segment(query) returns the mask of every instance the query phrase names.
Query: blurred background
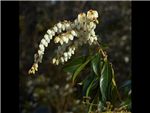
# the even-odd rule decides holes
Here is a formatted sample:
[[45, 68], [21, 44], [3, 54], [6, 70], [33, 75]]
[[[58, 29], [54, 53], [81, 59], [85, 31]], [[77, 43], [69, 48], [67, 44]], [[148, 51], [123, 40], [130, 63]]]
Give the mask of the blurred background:
[[[20, 49], [19, 53], [20, 55], [19, 62], [20, 74], [19, 72], [20, 81], [19, 85], [20, 91], [20, 113], [84, 113], [87, 111], [87, 107], [80, 102], [80, 96], [78, 96], [80, 93], [78, 87], [71, 87], [70, 75], [65, 73], [62, 69], [63, 65], [57, 66], [50, 64], [50, 60], [54, 52], [55, 46], [52, 42], [47, 49], [43, 58], [43, 63], [39, 65], [39, 71], [33, 76], [28, 76], [28, 71], [32, 65], [34, 59], [34, 55], [38, 49], [38, 45], [43, 37], [47, 30], [60, 21], [67, 20], [73, 21], [79, 13], [89, 11], [87, 10], [93, 9], [97, 10], [99, 14], [99, 19], [100, 24], [97, 25], [96, 32], [97, 35], [100, 35], [101, 41], [108, 46], [107, 52], [109, 60], [112, 62], [115, 72], [116, 79], [117, 85], [123, 101], [124, 102], [128, 100], [128, 93], [130, 89], [131, 77], [131, 2], [127, 1], [120, 1], [116, 2], [112, 1], [95, 1], [91, 2], [87, 1], [79, 2], [81, 1], [73, 2], [48, 1], [42, 2], [20, 2], [19, 5], [20, 9], [19, 14], [19, 20], [20, 36], [19, 35], [20, 42]], [[81, 55], [82, 49], [76, 53], [76, 56]]]

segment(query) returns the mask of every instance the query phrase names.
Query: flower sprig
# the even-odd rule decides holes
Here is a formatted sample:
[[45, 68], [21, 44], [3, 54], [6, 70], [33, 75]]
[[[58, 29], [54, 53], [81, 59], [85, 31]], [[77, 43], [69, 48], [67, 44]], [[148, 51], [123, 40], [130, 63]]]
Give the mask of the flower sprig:
[[51, 41], [53, 38], [54, 42], [54, 43], [59, 44], [58, 47], [57, 52], [56, 50], [57, 56], [52, 59], [52, 63], [58, 65], [68, 61], [75, 52], [76, 49], [84, 44], [88, 44], [93, 45], [91, 44], [96, 44], [97, 40], [97, 37], [95, 33], [96, 24], [98, 24], [98, 19], [97, 21], [98, 16], [98, 12], [95, 10], [90, 10], [86, 13], [80, 13], [76, 19], [72, 22], [66, 20], [62, 22], [59, 22], [56, 24], [51, 28], [47, 30], [47, 32], [44, 36], [39, 45], [39, 47], [38, 51], [34, 56], [34, 62], [31, 68], [28, 73], [31, 74], [35, 74], [36, 71], [38, 71], [38, 64], [42, 62], [43, 54], [44, 56], [45, 49]]

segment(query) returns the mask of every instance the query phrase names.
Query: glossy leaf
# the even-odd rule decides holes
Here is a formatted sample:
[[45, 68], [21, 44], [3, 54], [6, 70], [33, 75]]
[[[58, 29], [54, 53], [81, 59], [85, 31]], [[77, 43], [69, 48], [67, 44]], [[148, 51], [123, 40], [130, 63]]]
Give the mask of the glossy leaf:
[[94, 89], [94, 86], [96, 86], [98, 82], [97, 83], [98, 77], [95, 77], [91, 82], [88, 87], [86, 92], [86, 96], [89, 96], [90, 92], [90, 91]]
[[73, 82], [74, 83], [76, 79], [79, 74], [90, 61], [92, 60], [93, 56], [89, 56], [91, 57], [88, 57], [86, 61], [78, 67], [74, 74], [72, 78]]
[[110, 65], [108, 61], [105, 61], [101, 72], [100, 83], [100, 89], [102, 96], [102, 101], [105, 102], [106, 102], [107, 98], [108, 95], [109, 97], [108, 90], [110, 83], [111, 85], [112, 79], [112, 73]]
[[94, 77], [93, 73], [91, 73], [91, 74], [87, 76], [83, 82], [82, 95], [85, 96], [86, 94], [86, 92], [91, 82], [93, 81]]
[[64, 66], [63, 70], [66, 72], [70, 72], [72, 74], [78, 69], [85, 60], [85, 56], [81, 56], [83, 57], [79, 57], [73, 60]]
[[100, 57], [101, 59], [100, 54], [97, 53], [93, 59], [92, 60], [92, 66], [93, 70], [97, 76], [100, 75]]
[[[112, 65], [111, 65], [112, 79], [112, 92], [114, 96], [112, 96], [117, 98], [116, 99], [118, 98], [121, 102], [121, 98], [118, 90], [117, 87], [115, 80], [114, 70], [113, 69]], [[116, 101], [115, 98], [114, 99], [114, 103]]]

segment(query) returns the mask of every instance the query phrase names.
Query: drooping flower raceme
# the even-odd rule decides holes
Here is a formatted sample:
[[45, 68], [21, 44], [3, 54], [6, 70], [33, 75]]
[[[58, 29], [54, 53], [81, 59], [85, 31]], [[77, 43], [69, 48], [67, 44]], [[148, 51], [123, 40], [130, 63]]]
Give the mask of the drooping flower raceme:
[[95, 33], [96, 24], [98, 24], [98, 19], [97, 21], [98, 16], [98, 12], [95, 10], [90, 10], [86, 13], [88, 14], [82, 13], [80, 13], [76, 19], [72, 22], [68, 21], [59, 22], [51, 28], [47, 30], [47, 32], [44, 36], [39, 45], [39, 48], [37, 52], [34, 56], [34, 62], [30, 70], [29, 69], [29, 74], [35, 74], [35, 71], [38, 71], [38, 64], [42, 62], [43, 54], [44, 56], [45, 49], [51, 41], [53, 38], [54, 42], [54, 43], [58, 44], [58, 48], [56, 52], [56, 58], [55, 56], [52, 60], [52, 63], [58, 65], [61, 63], [67, 62], [75, 52], [76, 49], [86, 43], [91, 45], [96, 43], [97, 39], [97, 37]]

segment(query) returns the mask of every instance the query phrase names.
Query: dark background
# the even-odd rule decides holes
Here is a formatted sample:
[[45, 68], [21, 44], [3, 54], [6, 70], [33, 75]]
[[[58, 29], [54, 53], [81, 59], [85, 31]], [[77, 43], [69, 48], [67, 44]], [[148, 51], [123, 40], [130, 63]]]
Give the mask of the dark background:
[[[109, 59], [112, 63], [115, 71], [116, 79], [117, 84], [123, 100], [127, 98], [127, 90], [119, 87], [123, 84], [131, 79], [131, 2], [85, 2], [58, 2], [54, 1], [52, 2], [19, 2], [19, 28], [20, 32], [19, 37], [19, 77], [20, 81], [19, 85], [20, 93], [19, 99], [20, 105], [20, 113], [40, 113], [40, 110], [47, 110], [47, 112], [51, 112], [64, 113], [68, 111], [78, 112], [86, 112], [86, 107], [82, 103], [78, 103], [78, 99], [74, 92], [78, 89], [71, 88], [69, 78], [70, 76], [63, 72], [62, 66], [55, 66], [50, 63], [50, 58], [54, 51], [53, 50], [55, 46], [52, 44], [45, 50], [47, 51], [43, 59], [43, 63], [39, 65], [39, 72], [34, 76], [29, 76], [27, 73], [33, 62], [33, 57], [38, 48], [38, 44], [43, 37], [47, 30], [59, 21], [68, 20], [72, 21], [76, 18], [79, 13], [88, 11], [90, 9], [94, 9], [98, 11], [100, 24], [98, 24], [96, 30], [96, 34], [100, 35], [102, 42], [108, 45], [107, 54]], [[80, 55], [81, 51], [76, 54]]]

